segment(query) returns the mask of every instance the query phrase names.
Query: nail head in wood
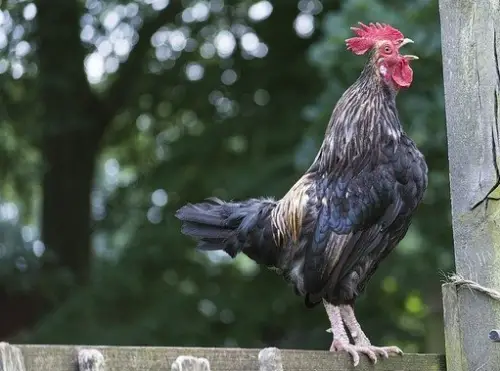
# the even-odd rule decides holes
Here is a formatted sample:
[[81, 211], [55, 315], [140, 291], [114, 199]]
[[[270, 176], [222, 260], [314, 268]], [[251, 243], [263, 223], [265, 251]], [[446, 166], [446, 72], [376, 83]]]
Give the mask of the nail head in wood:
[[210, 366], [209, 361], [205, 358], [200, 358], [189, 356], [179, 356], [174, 362], [171, 367], [171, 371], [210, 371]]
[[494, 329], [489, 332], [489, 339], [494, 342], [500, 342], [500, 330], [496, 329]]
[[23, 355], [20, 349], [5, 342], [0, 342], [0, 371], [25, 371], [25, 368]]
[[278, 348], [272, 347], [262, 349], [259, 353], [258, 357], [259, 365], [259, 371], [283, 371], [281, 352]]
[[81, 349], [78, 353], [78, 361], [79, 371], [104, 371], [105, 367], [104, 357], [101, 352], [96, 349]]

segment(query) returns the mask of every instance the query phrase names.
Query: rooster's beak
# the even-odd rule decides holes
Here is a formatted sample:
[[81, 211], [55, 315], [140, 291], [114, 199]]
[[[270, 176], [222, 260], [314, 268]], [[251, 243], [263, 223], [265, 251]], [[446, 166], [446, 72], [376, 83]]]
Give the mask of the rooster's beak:
[[402, 47], [407, 44], [414, 43], [414, 41], [413, 40], [408, 38], [404, 38], [400, 44], [399, 48], [400, 47]]
[[[399, 46], [399, 48], [403, 47], [405, 45], [410, 44], [415, 42], [413, 40], [408, 38], [404, 38], [401, 42]], [[407, 60], [409, 61], [413, 60], [417, 60], [419, 59], [417, 56], [413, 55], [406, 55], [402, 56]]]
[[404, 58], [408, 60], [417, 60], [420, 58], [414, 55], [404, 55]]

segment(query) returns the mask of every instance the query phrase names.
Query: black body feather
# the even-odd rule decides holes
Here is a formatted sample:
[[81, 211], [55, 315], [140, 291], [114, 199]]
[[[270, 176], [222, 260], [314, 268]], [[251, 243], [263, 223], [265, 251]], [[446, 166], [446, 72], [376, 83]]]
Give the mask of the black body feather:
[[423, 156], [402, 129], [397, 113], [395, 101], [397, 92], [380, 79], [373, 55], [358, 79], [341, 97], [332, 113], [323, 144], [314, 162], [305, 174], [283, 198], [277, 201], [266, 199], [253, 199], [241, 202], [225, 202], [215, 199], [203, 203], [185, 206], [177, 212], [177, 216], [183, 223], [182, 232], [198, 240], [198, 248], [205, 250], [223, 250], [233, 257], [239, 252], [243, 252], [258, 263], [276, 268], [294, 287], [297, 294], [304, 296], [306, 306], [314, 306], [324, 299], [335, 305], [352, 303], [361, 292], [381, 261], [387, 256], [407, 232], [413, 213], [422, 199], [427, 186], [427, 166]]

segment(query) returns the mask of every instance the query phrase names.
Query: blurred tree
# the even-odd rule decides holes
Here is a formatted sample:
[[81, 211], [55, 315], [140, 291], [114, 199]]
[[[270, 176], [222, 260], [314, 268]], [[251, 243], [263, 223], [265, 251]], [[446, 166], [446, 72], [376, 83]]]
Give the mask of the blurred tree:
[[200, 0], [186, 1], [148, 0], [138, 1], [12, 0], [4, 2], [0, 20], [0, 63], [4, 142], [0, 143], [2, 173], [0, 214], [18, 231], [23, 243], [6, 243], [10, 252], [0, 267], [3, 279], [0, 301], [12, 317], [0, 326], [0, 337], [14, 336], [20, 342], [262, 346], [269, 343], [284, 347], [324, 348], [328, 342], [325, 317], [305, 308], [278, 277], [241, 256], [232, 264], [218, 254], [199, 254], [181, 234], [172, 214], [181, 204], [213, 195], [231, 199], [268, 195], [281, 196], [310, 163], [320, 143], [333, 103], [358, 75], [365, 60], [344, 51], [343, 40], [349, 36], [349, 26], [359, 20], [391, 22], [415, 41], [416, 53], [423, 59], [415, 64], [415, 84], [399, 98], [400, 111], [407, 129], [429, 159], [431, 186], [413, 228], [401, 246], [376, 274], [359, 309], [375, 342], [397, 342], [407, 350], [441, 350], [440, 301], [438, 268], [451, 269], [451, 242], [437, 5], [432, 1], [288, 1]]

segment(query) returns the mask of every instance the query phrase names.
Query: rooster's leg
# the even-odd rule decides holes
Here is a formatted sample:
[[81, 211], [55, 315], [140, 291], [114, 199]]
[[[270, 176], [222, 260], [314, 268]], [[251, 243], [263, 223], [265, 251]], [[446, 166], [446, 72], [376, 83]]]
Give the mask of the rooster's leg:
[[343, 323], [339, 307], [328, 303], [325, 301], [323, 301], [324, 306], [330, 322], [331, 326], [331, 332], [333, 333], [334, 339], [331, 346], [330, 350], [334, 351], [336, 341], [349, 344], [349, 339], [345, 329]]
[[341, 318], [345, 326], [349, 332], [354, 342], [355, 349], [364, 353], [373, 361], [376, 362], [378, 356], [387, 358], [391, 355], [402, 355], [403, 353], [401, 349], [395, 346], [379, 347], [371, 345], [369, 340], [362, 330], [360, 325], [355, 316], [353, 308], [351, 305], [341, 305], [339, 308]]
[[360, 358], [360, 353], [366, 355], [375, 362], [377, 359], [375, 353], [367, 347], [350, 344], [349, 338], [346, 332], [341, 314], [340, 308], [324, 301], [323, 303], [331, 324], [331, 331], [333, 334], [333, 340], [330, 349], [333, 352], [345, 351], [352, 357], [354, 366], [358, 365]]

